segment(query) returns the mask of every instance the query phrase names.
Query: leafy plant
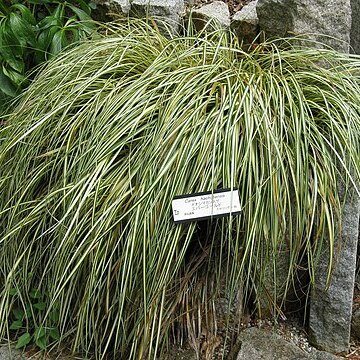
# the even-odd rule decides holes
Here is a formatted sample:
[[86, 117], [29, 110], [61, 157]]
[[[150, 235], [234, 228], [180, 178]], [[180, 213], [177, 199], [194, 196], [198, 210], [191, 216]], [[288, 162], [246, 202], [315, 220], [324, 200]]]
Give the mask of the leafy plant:
[[91, 13], [94, 3], [88, 0], [29, 0], [25, 2], [17, 0], [0, 2], [0, 97], [5, 95], [11, 97], [17, 95], [20, 89], [28, 85], [27, 72], [59, 52], [71, 43], [76, 42], [89, 36], [94, 30], [94, 24], [91, 20]]
[[[233, 297], [240, 284], [244, 284], [245, 299], [260, 293], [265, 269], [273, 270], [274, 281], [278, 281], [277, 265], [285, 248], [289, 255], [284, 295], [294, 282], [299, 267], [305, 268], [313, 282], [317, 258], [324, 247], [332, 249], [336, 235], [335, 220], [342, 212], [337, 182], [355, 183], [359, 175], [360, 88], [359, 83], [360, 60], [358, 56], [338, 54], [334, 51], [298, 48], [290, 41], [260, 43], [248, 53], [241, 50], [235, 36], [222, 30], [177, 38], [164, 36], [143, 22], [133, 21], [107, 30], [108, 37], [88, 41], [51, 60], [24, 94], [0, 134], [0, 261], [1, 273], [0, 334], [4, 333], [11, 312], [10, 291], [17, 284], [22, 298], [26, 298], [27, 289], [41, 287], [47, 307], [46, 315], [35, 314], [37, 323], [45, 328], [51, 325], [48, 313], [58, 301], [62, 334], [67, 334], [73, 349], [102, 358], [111, 350], [116, 358], [156, 358], [171, 340], [170, 329], [191, 329], [198, 302], [212, 308], [205, 295], [212, 285], [214, 302], [222, 287]], [[242, 214], [211, 222], [205, 232], [197, 223], [174, 225], [171, 216], [171, 200], [175, 195], [233, 187], [239, 188]], [[25, 274], [30, 271], [37, 275], [36, 280], [28, 280]], [[200, 330], [206, 321], [195, 322]]]
[[[53, 308], [48, 315], [50, 320], [55, 325], [47, 327], [37, 323], [37, 319], [42, 318], [47, 310], [47, 304], [43, 300], [45, 296], [37, 289], [33, 289], [28, 293], [29, 301], [24, 308], [20, 306], [12, 306], [12, 322], [8, 328], [16, 333], [17, 342], [15, 347], [18, 349], [24, 347], [29, 344], [33, 343], [41, 349], [46, 349], [51, 342], [60, 340], [60, 334], [57, 325], [59, 318], [59, 313], [56, 307]], [[11, 288], [9, 293], [13, 298], [13, 303], [18, 303], [18, 290], [15, 288]]]

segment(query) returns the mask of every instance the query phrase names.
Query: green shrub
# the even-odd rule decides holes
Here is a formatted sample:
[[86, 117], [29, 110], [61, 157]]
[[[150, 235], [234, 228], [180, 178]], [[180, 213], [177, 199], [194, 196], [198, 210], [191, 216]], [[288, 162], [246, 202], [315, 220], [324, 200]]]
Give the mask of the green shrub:
[[26, 2], [18, 0], [0, 1], [0, 98], [13, 97], [17, 95], [20, 89], [28, 85], [27, 72], [37, 65], [54, 55], [59, 53], [66, 46], [90, 35], [94, 29], [94, 25], [91, 21], [91, 11], [95, 4], [88, 0], [27, 0]]
[[[286, 286], [290, 289], [299, 266], [306, 267], [312, 281], [317, 257], [322, 246], [332, 247], [335, 234], [335, 221], [341, 209], [336, 181], [354, 182], [359, 176], [359, 140], [360, 120], [359, 57], [339, 54], [328, 50], [300, 49], [288, 42], [285, 48], [277, 42], [259, 44], [249, 53], [240, 50], [235, 37], [220, 30], [213, 33], [167, 38], [142, 22], [131, 22], [108, 30], [108, 37], [86, 42], [51, 60], [23, 95], [19, 104], [0, 133], [0, 266], [1, 272], [0, 335], [5, 335], [12, 309], [29, 303], [30, 289], [37, 289], [44, 297], [46, 314], [33, 313], [32, 321], [38, 326], [59, 328], [61, 338], [57, 341], [68, 341], [74, 350], [100, 358], [112, 350], [118, 359], [156, 358], [170, 340], [170, 330], [191, 323], [197, 301], [207, 304], [206, 295], [212, 285], [215, 298], [223, 285], [230, 296], [241, 283], [246, 285], [245, 297], [257, 292], [262, 273], [270, 262], [275, 270], [279, 256], [274, 249], [284, 245], [291, 254]], [[233, 187], [239, 188], [242, 214], [208, 223], [209, 234], [201, 234], [197, 223], [174, 225], [171, 216], [171, 200], [175, 195]], [[49, 316], [54, 309], [60, 313], [55, 324]], [[15, 287], [18, 295], [16, 303], [10, 293]]]

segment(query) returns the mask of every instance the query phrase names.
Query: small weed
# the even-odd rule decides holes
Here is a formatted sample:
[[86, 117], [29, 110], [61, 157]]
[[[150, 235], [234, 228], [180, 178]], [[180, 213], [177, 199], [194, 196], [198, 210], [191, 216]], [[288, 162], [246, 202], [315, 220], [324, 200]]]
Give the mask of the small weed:
[[[29, 294], [29, 301], [24, 308], [20, 306], [15, 306], [12, 311], [12, 320], [9, 329], [15, 332], [15, 336], [17, 339], [16, 348], [19, 349], [24, 347], [32, 343], [39, 347], [42, 350], [46, 349], [51, 342], [55, 340], [56, 341], [60, 339], [60, 333], [57, 326], [44, 326], [36, 320], [44, 318], [44, 315], [48, 307], [46, 302], [44, 300], [47, 294], [46, 293], [42, 293], [37, 289], [33, 288]], [[59, 319], [59, 315], [58, 306], [56, 306], [49, 312], [48, 316], [51, 324], [56, 324]], [[15, 287], [10, 290], [10, 294], [14, 299], [16, 304], [18, 302], [18, 291]]]

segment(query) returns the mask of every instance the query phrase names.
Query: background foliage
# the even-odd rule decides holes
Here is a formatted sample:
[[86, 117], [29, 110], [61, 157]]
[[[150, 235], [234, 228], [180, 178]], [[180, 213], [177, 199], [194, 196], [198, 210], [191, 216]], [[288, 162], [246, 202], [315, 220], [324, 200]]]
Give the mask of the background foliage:
[[28, 85], [27, 72], [52, 56], [59, 53], [66, 46], [90, 35], [94, 29], [94, 25], [91, 21], [91, 11], [96, 5], [88, 0], [28, 0], [24, 1], [16, 0], [6, 0], [0, 2], [0, 101], [4, 102], [7, 98], [16, 96], [22, 88]]

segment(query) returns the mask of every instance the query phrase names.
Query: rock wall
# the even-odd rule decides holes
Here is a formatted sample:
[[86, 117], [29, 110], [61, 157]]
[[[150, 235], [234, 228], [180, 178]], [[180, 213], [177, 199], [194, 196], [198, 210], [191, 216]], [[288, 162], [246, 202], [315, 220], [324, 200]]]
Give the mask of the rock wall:
[[[203, 20], [214, 18], [218, 20], [223, 27], [229, 27], [238, 34], [240, 40], [250, 44], [260, 31], [264, 32], [267, 37], [278, 37], [302, 35], [312, 40], [318, 41], [339, 51], [360, 54], [360, 0], [316, 0], [256, 0], [250, 1], [238, 11], [239, 6], [234, 6], [234, 2], [213, 1], [199, 7], [200, 2], [192, 0], [94, 0], [98, 5], [109, 13], [117, 13], [123, 16], [151, 16], [166, 22], [175, 34], [179, 29], [179, 25], [186, 14], [186, 10], [194, 6], [196, 15]], [[227, 5], [231, 4], [230, 13]]]
[[351, 0], [352, 24], [351, 22], [350, 44], [352, 48], [351, 51], [352, 52], [360, 55], [360, 1], [358, 0]]
[[[327, 351], [337, 353], [345, 353], [349, 350], [350, 338], [350, 329], [352, 316], [353, 296], [355, 280], [357, 246], [359, 233], [358, 228], [359, 221], [360, 201], [356, 192], [353, 189], [348, 192], [343, 210], [341, 234], [336, 237], [333, 257], [334, 267], [329, 288], [326, 285], [328, 270], [329, 249], [326, 248], [319, 261], [316, 277], [316, 281], [312, 290], [310, 303], [309, 330], [310, 342], [318, 348]], [[340, 184], [340, 194], [344, 194], [343, 188]]]
[[333, 0], [259, 0], [257, 7], [260, 27], [268, 36], [275, 37], [280, 37], [292, 35], [305, 35], [307, 39], [318, 41], [331, 47], [339, 51], [348, 53], [349, 51], [351, 24], [352, 24], [350, 0], [337, 1]]

